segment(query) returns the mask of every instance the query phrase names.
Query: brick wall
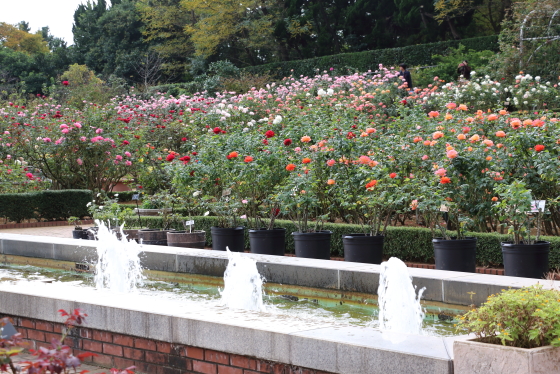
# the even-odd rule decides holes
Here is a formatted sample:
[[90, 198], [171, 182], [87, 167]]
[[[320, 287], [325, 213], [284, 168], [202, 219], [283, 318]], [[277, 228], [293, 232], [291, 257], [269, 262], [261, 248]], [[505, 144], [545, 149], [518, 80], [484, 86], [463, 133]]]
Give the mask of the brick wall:
[[[122, 369], [132, 366], [136, 366], [136, 372], [151, 374], [185, 374], [192, 373], [215, 374], [330, 374], [325, 372], [245, 356], [232, 354], [191, 346], [181, 345], [92, 329], [85, 327], [77, 327], [72, 330], [71, 335], [67, 337], [64, 343], [73, 349], [74, 354], [85, 352], [93, 352], [98, 356], [88, 358], [84, 361], [96, 365], [109, 368], [113, 367]], [[54, 338], [59, 339], [64, 328], [63, 324], [10, 316], [16, 330], [21, 333], [25, 341], [29, 343], [29, 348], [37, 349], [38, 347], [45, 346]]]

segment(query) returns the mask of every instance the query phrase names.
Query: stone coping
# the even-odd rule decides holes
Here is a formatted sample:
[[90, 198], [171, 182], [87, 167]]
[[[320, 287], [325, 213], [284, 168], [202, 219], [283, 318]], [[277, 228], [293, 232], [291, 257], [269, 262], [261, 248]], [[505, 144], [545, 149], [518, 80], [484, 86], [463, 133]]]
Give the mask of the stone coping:
[[365, 327], [340, 326], [314, 321], [311, 317], [304, 319], [283, 316], [273, 312], [258, 313], [249, 311], [233, 310], [202, 302], [197, 303], [188, 299], [168, 299], [164, 297], [138, 294], [118, 294], [82, 287], [74, 287], [61, 283], [28, 282], [13, 284], [0, 284], [0, 313], [52, 322], [60, 322], [59, 309], [71, 310], [81, 307], [88, 315], [85, 327], [173, 343], [193, 346], [336, 373], [384, 373], [453, 374], [453, 343], [468, 337], [447, 338], [386, 332]]
[[[347, 291], [376, 294], [379, 283], [380, 265], [276, 256], [243, 253], [242, 255], [256, 259], [259, 273], [264, 276], [267, 282], [335, 290], [342, 292]], [[462, 305], [480, 305], [491, 295], [508, 288], [518, 288], [539, 283], [546, 287], [560, 287], [560, 281], [552, 281], [484, 274], [469, 273], [413, 268], [407, 268], [417, 288], [427, 287], [423, 296], [424, 300]], [[64, 261], [92, 263], [96, 261], [96, 241], [12, 234], [0, 234], [0, 254], [33, 257]], [[226, 252], [197, 249], [143, 245], [141, 256], [143, 267], [152, 270], [222, 277], [228, 261]]]

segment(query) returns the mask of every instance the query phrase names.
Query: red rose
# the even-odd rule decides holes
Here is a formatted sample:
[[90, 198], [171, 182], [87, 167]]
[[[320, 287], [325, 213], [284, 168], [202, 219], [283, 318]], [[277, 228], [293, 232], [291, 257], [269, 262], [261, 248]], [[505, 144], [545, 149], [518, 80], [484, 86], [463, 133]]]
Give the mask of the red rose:
[[266, 138], [262, 140], [262, 142], [264, 145], [268, 145], [269, 144], [267, 139]]
[[350, 139], [354, 138], [355, 136], [356, 135], [352, 132], [348, 132], [347, 134], [347, 138]]
[[292, 144], [292, 140], [288, 138], [286, 139], [285, 139], [283, 143], [284, 143], [285, 146], [288, 146]]
[[166, 158], [167, 161], [170, 162], [174, 160], [175, 156], [174, 154], [168, 154]]
[[541, 144], [537, 145], [534, 147], [535, 151], [540, 152], [544, 150], [545, 148], [545, 146], [543, 145], [539, 145]]
[[129, 141], [125, 140], [121, 143], [124, 145], [128, 145], [131, 143]]
[[183, 142], [187, 141], [187, 139], [188, 138], [184, 137], [181, 139]]
[[451, 183], [451, 179], [448, 177], [443, 177], [440, 179], [440, 183], [443, 184], [447, 184]]
[[214, 133], [217, 134], [221, 133], [222, 130], [218, 127], [215, 127], [213, 130]]
[[395, 172], [391, 173], [390, 172], [389, 177], [393, 179], [397, 177], [397, 173], [393, 173]]
[[178, 159], [181, 161], [183, 161], [184, 164], [187, 164], [190, 160], [191, 159], [190, 156], [186, 156], [188, 155], [184, 156]]
[[275, 135], [275, 134], [272, 130], [268, 130], [267, 132], [266, 130], [265, 136], [268, 138], [274, 137]]
[[69, 81], [62, 81], [62, 83], [64, 86], [68, 86], [69, 85]]

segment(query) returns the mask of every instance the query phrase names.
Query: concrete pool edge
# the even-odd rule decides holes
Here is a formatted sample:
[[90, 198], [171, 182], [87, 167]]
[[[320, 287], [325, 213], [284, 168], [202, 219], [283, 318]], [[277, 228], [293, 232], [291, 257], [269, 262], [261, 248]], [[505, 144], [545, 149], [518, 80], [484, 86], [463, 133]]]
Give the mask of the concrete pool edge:
[[204, 348], [226, 353], [254, 357], [265, 360], [334, 373], [400, 373], [413, 372], [418, 374], [439, 373], [452, 374], [452, 341], [465, 339], [463, 337], [447, 338], [382, 332], [371, 328], [318, 326], [313, 328], [287, 326], [286, 333], [267, 326], [266, 320], [261, 323], [255, 323], [250, 314], [241, 312], [237, 319], [220, 320], [218, 315], [209, 315], [207, 310], [190, 311], [188, 316], [154, 313], [149, 305], [126, 308], [117, 301], [114, 306], [107, 300], [100, 301], [105, 305], [86, 300], [88, 295], [80, 293], [70, 297], [66, 295], [45, 295], [45, 289], [40, 290], [41, 295], [28, 291], [23, 292], [15, 286], [1, 285], [0, 290], [0, 314], [51, 322], [60, 322], [59, 309], [71, 310], [78, 307], [88, 312], [87, 328], [172, 343]]
[[[380, 265], [262, 255], [242, 254], [256, 259], [258, 269], [268, 282], [334, 290], [376, 294], [379, 282]], [[419, 288], [426, 287], [423, 300], [461, 305], [482, 304], [489, 295], [497, 293], [503, 289], [524, 287], [539, 283], [546, 287], [560, 288], [560, 281], [550, 281], [483, 274], [466, 273], [414, 268], [408, 268], [415, 286]], [[11, 234], [0, 234], [0, 254], [40, 258], [78, 263], [95, 261], [97, 242], [71, 239]], [[204, 275], [222, 277], [228, 261], [227, 253], [208, 250], [144, 245], [141, 254], [142, 266], [150, 270]]]

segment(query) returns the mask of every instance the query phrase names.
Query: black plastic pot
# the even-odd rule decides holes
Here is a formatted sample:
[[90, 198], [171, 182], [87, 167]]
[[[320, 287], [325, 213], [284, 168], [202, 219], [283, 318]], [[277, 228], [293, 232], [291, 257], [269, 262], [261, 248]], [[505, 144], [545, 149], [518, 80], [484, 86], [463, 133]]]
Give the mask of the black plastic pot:
[[251, 253], [272, 255], [283, 256], [285, 251], [285, 240], [286, 228], [277, 228], [270, 230], [263, 228], [259, 229], [253, 229], [249, 230], [249, 237]]
[[73, 239], [82, 239], [83, 237], [83, 231], [82, 229], [76, 230], [75, 228], [72, 232]]
[[320, 231], [318, 232], [305, 233], [297, 232], [292, 233], [294, 239], [295, 251], [297, 257], [306, 258], [323, 259], [330, 260], [330, 241], [332, 233], [331, 231]]
[[215, 250], [226, 251], [227, 246], [231, 252], [244, 252], [245, 248], [245, 244], [244, 227], [240, 225], [239, 227], [231, 228], [211, 227], [212, 245], [212, 249]]
[[503, 242], [501, 243], [505, 273], [506, 276], [533, 278], [541, 279], [545, 277], [549, 270], [549, 256], [550, 242], [540, 241], [534, 244], [513, 244], [513, 242]]
[[432, 240], [434, 251], [436, 269], [442, 270], [476, 273], [476, 251], [477, 239], [473, 237], [468, 237], [464, 239], [454, 239], [448, 240], [441, 238], [435, 238]]
[[88, 240], [89, 238], [88, 233], [88, 229], [82, 229], [82, 234], [81, 239]]
[[343, 235], [342, 237], [344, 252], [344, 261], [377, 264], [381, 264], [382, 260], [384, 235], [380, 235], [372, 236], [368, 234], [356, 233], [351, 233], [353, 234]]

